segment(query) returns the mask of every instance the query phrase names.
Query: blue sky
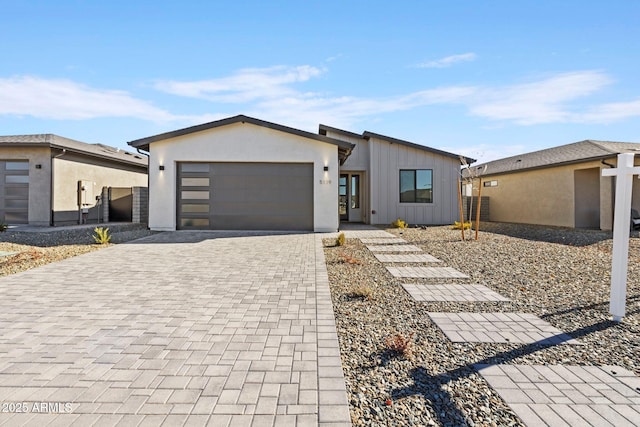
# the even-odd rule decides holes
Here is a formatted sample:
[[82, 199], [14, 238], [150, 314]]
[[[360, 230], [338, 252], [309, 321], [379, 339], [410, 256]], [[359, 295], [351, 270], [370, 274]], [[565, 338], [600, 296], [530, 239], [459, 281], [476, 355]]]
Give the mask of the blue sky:
[[640, 142], [640, 2], [634, 0], [582, 1], [540, 0], [468, 1], [236, 1], [28, 1], [0, 0], [0, 135], [51, 133], [91, 143], [103, 143], [125, 148], [127, 141], [239, 114], [315, 132], [320, 123], [358, 133], [366, 130], [461, 154], [484, 161], [587, 139]]

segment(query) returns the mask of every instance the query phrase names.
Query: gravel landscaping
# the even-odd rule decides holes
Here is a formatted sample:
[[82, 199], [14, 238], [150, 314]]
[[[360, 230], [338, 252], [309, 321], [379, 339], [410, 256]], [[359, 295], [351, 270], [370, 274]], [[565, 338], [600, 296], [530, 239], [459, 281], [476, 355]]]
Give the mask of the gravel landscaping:
[[[612, 242], [610, 233], [605, 232], [493, 223], [482, 223], [479, 240], [461, 241], [460, 231], [446, 226], [387, 231], [421, 248], [426, 253], [442, 260], [441, 266], [452, 267], [468, 275], [470, 279], [395, 279], [358, 239], [348, 239], [344, 247], [332, 247], [334, 240], [325, 240], [325, 251], [353, 425], [467, 425], [522, 426], [521, 422], [498, 395], [474, 369], [472, 365], [486, 363], [529, 364], [620, 365], [640, 375], [640, 240], [636, 231], [631, 238], [627, 306], [627, 315], [621, 323], [612, 322], [608, 312]], [[451, 343], [428, 316], [427, 312], [513, 312], [533, 314], [580, 341], [583, 345], [544, 345]], [[511, 302], [417, 302], [401, 287], [401, 283], [467, 283], [484, 285], [508, 298]], [[392, 350], [388, 338], [400, 334], [414, 343], [410, 357]], [[393, 263], [394, 266], [429, 265]]]
[[[58, 229], [47, 227], [40, 230], [30, 226], [27, 231], [11, 228], [0, 234], [0, 265], [0, 277], [27, 270], [35, 267], [103, 248], [110, 245], [97, 245], [92, 237], [96, 225], [91, 226], [63, 227]], [[152, 234], [143, 224], [99, 224], [109, 229], [112, 244], [122, 243]]]

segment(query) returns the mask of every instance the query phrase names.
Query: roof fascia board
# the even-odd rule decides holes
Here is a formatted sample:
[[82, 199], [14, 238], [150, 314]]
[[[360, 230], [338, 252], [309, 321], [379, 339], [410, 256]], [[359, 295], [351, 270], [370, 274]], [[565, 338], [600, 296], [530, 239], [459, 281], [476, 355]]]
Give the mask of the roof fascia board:
[[367, 139], [374, 138], [381, 139], [386, 141], [390, 143], [395, 143], [413, 148], [438, 154], [448, 157], [459, 159], [463, 157], [468, 164], [475, 163], [476, 159], [471, 158], [425, 146], [391, 137], [367, 131], [363, 132], [363, 137]]
[[148, 169], [148, 164], [141, 162], [130, 161], [126, 159], [122, 159], [108, 156], [101, 155], [97, 153], [93, 153], [74, 148], [59, 144], [49, 143], [51, 144], [43, 144], [43, 146], [47, 146], [53, 149], [63, 150], [69, 152], [82, 155], [87, 157], [96, 158], [104, 161], [116, 163], [126, 164], [139, 167], [144, 169]]
[[329, 131], [339, 133], [344, 135], [350, 137], [361, 139], [366, 139], [363, 135], [337, 128], [321, 124], [320, 123], [319, 128], [319, 133], [322, 135], [326, 135], [326, 132]]
[[85, 156], [100, 159], [111, 162], [118, 163], [127, 164], [140, 167], [145, 169], [148, 167], [145, 163], [141, 162], [130, 161], [126, 159], [121, 159], [108, 156], [104, 156], [97, 153], [93, 153], [59, 144], [48, 142], [31, 142], [9, 143], [0, 143], [0, 146], [7, 147], [34, 148], [47, 148], [60, 150], [64, 150]]
[[281, 125], [242, 115], [238, 115], [229, 118], [164, 133], [128, 142], [129, 145], [149, 152], [149, 144], [159, 141], [203, 131], [236, 123], [247, 123], [283, 132], [292, 134], [306, 138], [331, 144], [341, 147], [349, 151], [355, 147], [355, 145], [344, 141]]
[[[544, 165], [533, 166], [519, 169], [511, 169], [500, 172], [491, 173], [489, 172], [479, 176], [486, 177], [504, 175], [536, 170], [547, 169], [575, 164], [584, 163], [601, 160], [609, 159], [617, 157], [617, 153], [613, 153], [605, 155], [567, 161]], [[485, 165], [481, 165], [475, 166], [471, 169], [481, 168]]]

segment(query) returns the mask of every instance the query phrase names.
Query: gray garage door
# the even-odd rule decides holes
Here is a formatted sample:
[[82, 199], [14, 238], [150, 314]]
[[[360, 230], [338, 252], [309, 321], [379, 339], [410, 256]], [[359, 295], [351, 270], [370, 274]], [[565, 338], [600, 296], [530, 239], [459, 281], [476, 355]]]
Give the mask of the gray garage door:
[[29, 180], [29, 161], [4, 160], [0, 160], [0, 222], [10, 224], [28, 223]]
[[180, 229], [258, 230], [313, 230], [313, 165], [304, 163], [181, 163], [178, 165], [177, 226]]

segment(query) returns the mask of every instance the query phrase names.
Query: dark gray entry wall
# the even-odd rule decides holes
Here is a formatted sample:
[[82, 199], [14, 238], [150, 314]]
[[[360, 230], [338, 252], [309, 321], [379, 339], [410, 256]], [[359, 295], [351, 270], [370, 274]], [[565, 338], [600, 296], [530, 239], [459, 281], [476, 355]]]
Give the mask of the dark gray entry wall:
[[262, 230], [313, 230], [313, 164], [309, 163], [178, 163], [177, 229]]
[[0, 222], [10, 224], [28, 223], [29, 185], [29, 161], [25, 160], [0, 160]]

